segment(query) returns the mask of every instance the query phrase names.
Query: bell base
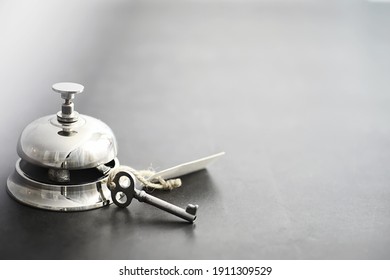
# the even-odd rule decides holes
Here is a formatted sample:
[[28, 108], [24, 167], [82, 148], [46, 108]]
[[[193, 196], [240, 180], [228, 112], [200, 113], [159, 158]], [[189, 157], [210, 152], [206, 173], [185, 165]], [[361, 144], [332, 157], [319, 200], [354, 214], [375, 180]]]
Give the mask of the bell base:
[[8, 177], [7, 184], [7, 191], [14, 199], [23, 204], [37, 208], [55, 211], [67, 212], [68, 211], [81, 211], [94, 209], [103, 207], [112, 203], [111, 197], [111, 193], [107, 186], [107, 176], [95, 181], [79, 185], [64, 185], [48, 184], [36, 181], [26, 176], [19, 167], [20, 160], [19, 160], [13, 173]]

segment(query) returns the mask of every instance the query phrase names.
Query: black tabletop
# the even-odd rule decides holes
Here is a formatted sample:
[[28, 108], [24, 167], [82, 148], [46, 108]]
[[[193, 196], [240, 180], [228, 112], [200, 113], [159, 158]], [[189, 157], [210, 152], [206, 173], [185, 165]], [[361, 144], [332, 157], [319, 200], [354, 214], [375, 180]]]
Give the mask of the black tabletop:
[[[2, 156], [0, 178], [0, 258], [5, 259], [388, 259], [390, 243], [390, 99], [388, 77], [390, 69], [390, 4], [355, 1], [118, 1], [47, 1], [43, 4], [6, 1], [0, 2], [0, 85], [2, 99], [0, 113], [1, 147]], [[76, 111], [102, 120], [111, 127], [117, 138], [121, 163], [140, 169], [152, 167], [159, 170], [225, 150], [226, 156], [205, 170], [183, 177], [183, 187], [169, 192], [153, 191], [154, 195], [180, 206], [199, 203], [198, 217], [193, 226], [153, 207], [134, 201], [126, 210], [111, 206], [85, 212], [61, 213], [35, 209], [17, 203], [6, 193], [6, 181], [17, 161], [16, 144], [23, 128], [37, 117], [57, 113], [61, 101], [50, 89], [52, 83], [71, 80], [85, 85], [85, 92], [76, 97]]]

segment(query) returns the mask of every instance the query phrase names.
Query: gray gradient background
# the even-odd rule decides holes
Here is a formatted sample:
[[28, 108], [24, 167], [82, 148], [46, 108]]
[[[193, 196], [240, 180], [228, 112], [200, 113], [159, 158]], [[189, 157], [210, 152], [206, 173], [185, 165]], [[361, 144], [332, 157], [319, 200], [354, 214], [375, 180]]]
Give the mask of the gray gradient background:
[[[1, 94], [0, 125], [1, 136], [0, 201], [0, 257], [4, 259], [315, 259], [390, 259], [390, 31], [390, 3], [376, 3], [364, 1], [178, 1], [73, 1], [0, 1], [0, 84]], [[19, 134], [28, 123], [41, 116], [58, 112], [60, 98], [49, 89], [52, 84], [61, 81], [74, 81], [86, 85], [85, 93], [77, 97], [76, 107], [79, 112], [104, 120], [115, 132], [119, 145], [119, 160], [136, 168], [154, 167], [161, 169], [224, 150], [228, 155], [209, 169], [183, 178], [184, 187], [169, 193], [153, 192], [158, 196], [182, 206], [192, 201], [201, 205], [196, 225], [189, 225], [152, 207], [135, 202], [123, 211], [113, 207], [78, 213], [55, 213], [33, 209], [14, 202], [5, 192], [6, 178], [12, 172], [17, 156], [15, 147]]]

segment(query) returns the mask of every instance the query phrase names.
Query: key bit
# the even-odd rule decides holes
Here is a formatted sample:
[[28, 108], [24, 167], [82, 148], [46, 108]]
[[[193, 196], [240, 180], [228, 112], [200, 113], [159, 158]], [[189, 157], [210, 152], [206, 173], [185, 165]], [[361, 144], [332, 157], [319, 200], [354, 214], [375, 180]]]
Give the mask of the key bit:
[[143, 202], [156, 207], [167, 212], [177, 216], [191, 223], [193, 223], [196, 218], [197, 208], [198, 210], [198, 205], [188, 204], [186, 210], [170, 203], [146, 193], [145, 191], [136, 189], [135, 186], [135, 180], [134, 175], [129, 172], [125, 171], [119, 171], [115, 176], [113, 180], [115, 187], [111, 189], [111, 196], [114, 203], [118, 206], [123, 208], [129, 206], [133, 198], [136, 198], [138, 201]]

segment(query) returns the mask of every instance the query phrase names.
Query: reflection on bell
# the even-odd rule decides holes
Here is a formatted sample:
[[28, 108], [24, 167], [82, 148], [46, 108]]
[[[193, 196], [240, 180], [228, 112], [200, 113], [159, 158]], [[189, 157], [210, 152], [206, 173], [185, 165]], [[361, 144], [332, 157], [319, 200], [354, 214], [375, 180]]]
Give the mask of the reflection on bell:
[[29, 124], [23, 131], [18, 142], [17, 151], [20, 158], [17, 162], [15, 170], [9, 177], [7, 181], [8, 193], [18, 201], [31, 206], [56, 211], [76, 211], [92, 209], [111, 204], [111, 193], [107, 186], [107, 179], [109, 171], [119, 165], [117, 158], [117, 144], [114, 134], [108, 126], [99, 120], [76, 112], [72, 101], [77, 93], [82, 93], [84, 86], [74, 83], [57, 83], [51, 88], [56, 92], [66, 101], [62, 105], [62, 110], [55, 115], [45, 116]]

